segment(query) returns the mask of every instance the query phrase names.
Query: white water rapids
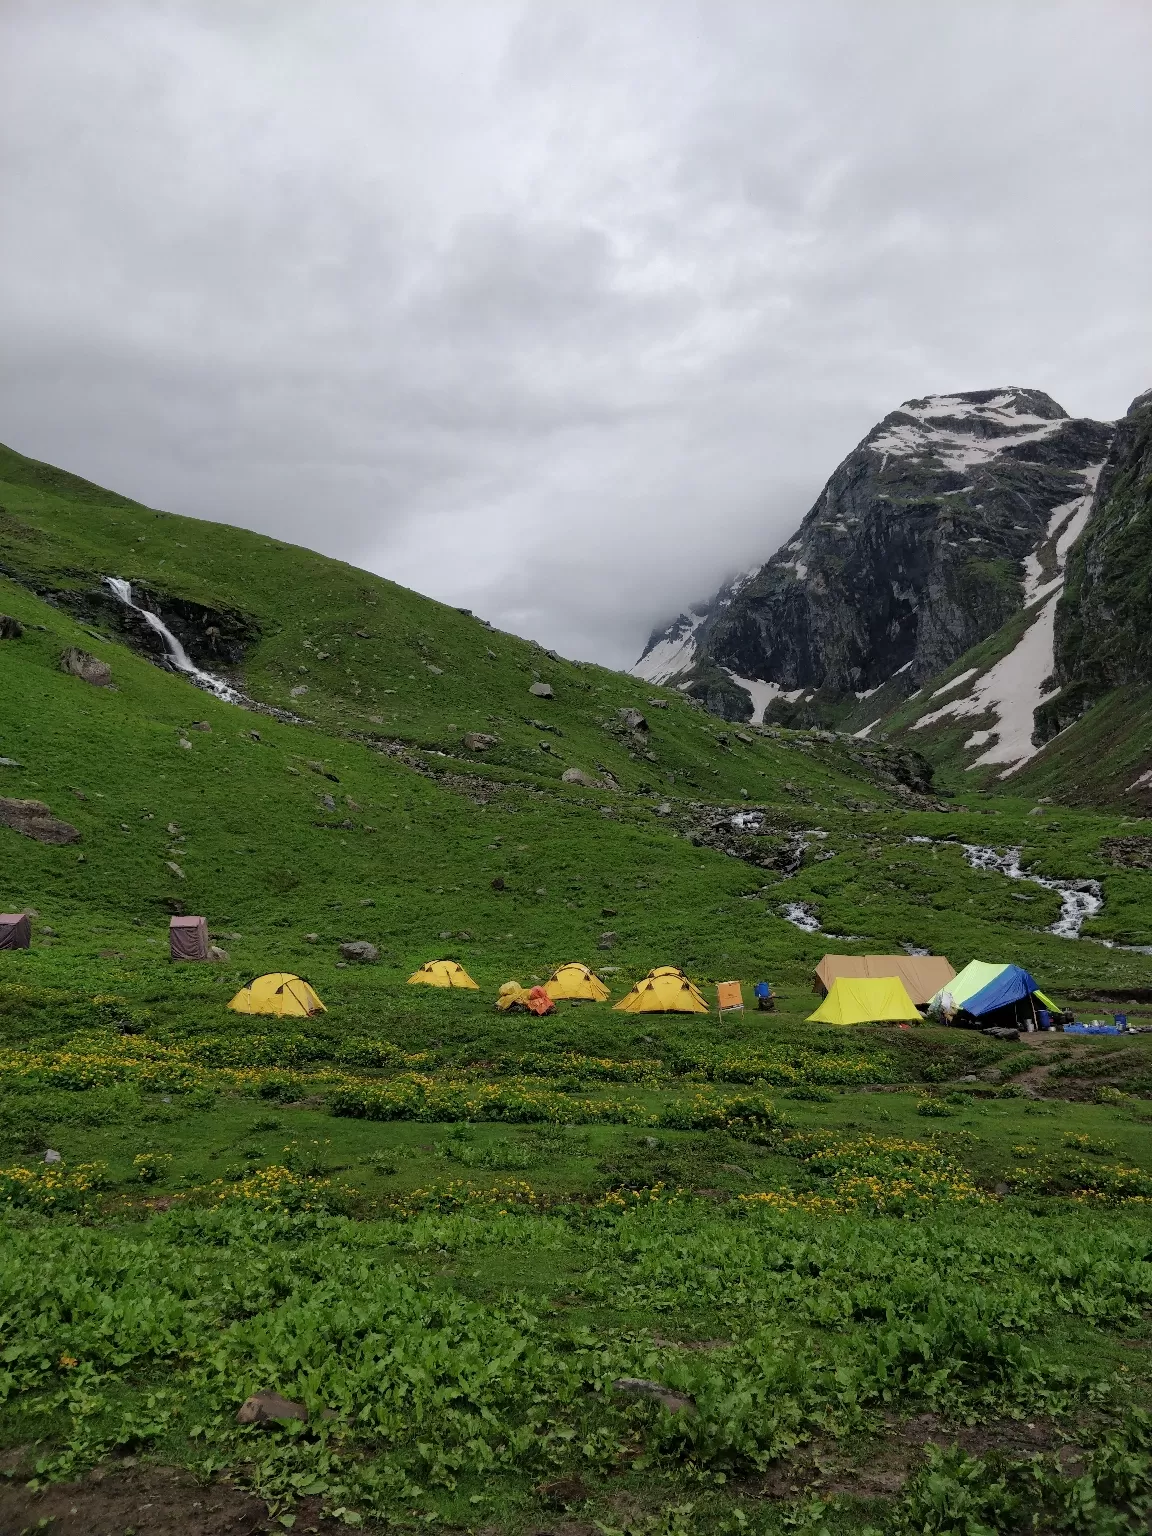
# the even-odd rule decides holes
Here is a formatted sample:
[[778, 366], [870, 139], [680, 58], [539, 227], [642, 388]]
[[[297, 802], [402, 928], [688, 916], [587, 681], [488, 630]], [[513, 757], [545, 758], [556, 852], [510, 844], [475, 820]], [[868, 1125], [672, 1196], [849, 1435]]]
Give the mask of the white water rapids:
[[1083, 923], [1100, 912], [1103, 906], [1103, 894], [1099, 883], [1093, 879], [1062, 880], [1045, 877], [1026, 871], [1020, 864], [1021, 847], [1008, 848], [1003, 854], [993, 848], [974, 845], [962, 845], [965, 857], [972, 869], [995, 870], [1014, 880], [1024, 880], [1059, 893], [1062, 906], [1061, 916], [1046, 931], [1064, 938], [1079, 940]]
[[151, 629], [160, 636], [165, 646], [168, 660], [173, 669], [187, 677], [191, 682], [225, 702], [241, 703], [241, 695], [227, 682], [196, 667], [187, 654], [182, 644], [157, 615], [140, 606], [133, 599], [129, 581], [114, 577], [104, 577], [104, 583], [122, 603], [140, 615]]

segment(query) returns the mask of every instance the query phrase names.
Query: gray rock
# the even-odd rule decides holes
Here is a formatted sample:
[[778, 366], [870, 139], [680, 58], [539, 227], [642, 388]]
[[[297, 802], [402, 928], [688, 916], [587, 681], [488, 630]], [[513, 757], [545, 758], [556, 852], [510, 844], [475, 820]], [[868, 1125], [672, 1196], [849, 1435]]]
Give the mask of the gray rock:
[[694, 1399], [663, 1384], [648, 1379], [624, 1377], [612, 1382], [613, 1390], [623, 1394], [649, 1398], [658, 1402], [671, 1413], [686, 1412], [695, 1414], [696, 1410]]
[[613, 931], [607, 931], [599, 934], [598, 945], [599, 949], [611, 949], [615, 945], [617, 938], [617, 934]]
[[646, 700], [647, 704], [653, 708], [666, 709], [668, 706], [667, 700], [659, 698], [653, 697]]
[[227, 963], [230, 957], [227, 951], [213, 943], [208, 949], [206, 958], [211, 962], [220, 963]]
[[565, 770], [561, 776], [561, 782], [593, 788], [604, 788], [602, 781], [592, 777], [578, 768], [572, 767]]
[[663, 817], [672, 814], [672, 807], [670, 803], [665, 801], [655, 808], [655, 814]]
[[649, 730], [648, 723], [642, 713], [634, 708], [622, 708], [617, 710], [617, 715], [629, 730], [638, 731], [645, 731]]
[[202, 732], [211, 733], [212, 728], [209, 722], [205, 721], [191, 722], [190, 729]]
[[20, 639], [24, 632], [23, 626], [15, 617], [5, 614], [0, 614], [0, 640]]
[[0, 767], [10, 767], [19, 769], [23, 768], [23, 764], [16, 760], [8, 757], [0, 756]]
[[305, 1405], [285, 1398], [274, 1390], [264, 1390], [247, 1398], [237, 1412], [236, 1419], [240, 1424], [259, 1424], [295, 1420], [308, 1421], [308, 1412]]
[[184, 879], [185, 875], [180, 866], [175, 861], [167, 860], [166, 866], [170, 872], [178, 878]]
[[314, 932], [305, 935], [305, 942], [312, 944], [319, 942], [319, 934]]
[[62, 1156], [59, 1151], [49, 1148], [44, 1152], [43, 1161], [47, 1164], [58, 1164], [62, 1162]]
[[958, 1082], [965, 1084], [976, 1083], [980, 1081], [979, 1077], [975, 1074], [966, 1074], [958, 1079]]
[[78, 677], [94, 686], [106, 687], [111, 683], [112, 673], [110, 665], [78, 647], [68, 647], [61, 654], [59, 665], [61, 671]]
[[67, 844], [79, 841], [81, 836], [78, 829], [54, 816], [47, 804], [36, 800], [22, 800], [0, 796], [0, 823], [33, 840], [48, 844]]
[[303, 696], [309, 692], [308, 685], [296, 685], [290, 691], [290, 696], [294, 698]]
[[531, 684], [528, 691], [534, 697], [546, 699], [553, 699], [555, 695], [551, 685], [545, 682], [538, 681]]
[[325, 794], [322, 798], [322, 804], [325, 809], [334, 811], [336, 808], [336, 802], [331, 794]]
[[501, 739], [496, 735], [479, 732], [466, 732], [462, 738], [463, 744], [469, 751], [483, 752], [499, 744]]
[[376, 963], [379, 958], [379, 951], [377, 947], [368, 941], [353, 941], [340, 944], [340, 953], [345, 960], [352, 963], [367, 964]]

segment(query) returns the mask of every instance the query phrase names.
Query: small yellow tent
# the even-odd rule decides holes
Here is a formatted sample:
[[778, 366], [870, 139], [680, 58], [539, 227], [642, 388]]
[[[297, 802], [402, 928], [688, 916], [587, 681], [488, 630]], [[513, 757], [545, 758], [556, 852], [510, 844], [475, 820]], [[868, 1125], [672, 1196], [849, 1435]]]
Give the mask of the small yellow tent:
[[661, 967], [655, 969], [635, 985], [621, 1001], [614, 1005], [616, 1010], [632, 1012], [674, 1012], [707, 1013], [709, 1009], [700, 991], [676, 967]]
[[545, 986], [545, 990], [554, 1001], [567, 999], [578, 1000], [606, 1001], [610, 996], [610, 990], [585, 964], [570, 962], [557, 968]]
[[450, 960], [437, 960], [426, 963], [408, 978], [408, 984], [422, 984], [436, 987], [478, 989], [478, 985], [457, 961]]
[[897, 977], [875, 978], [854, 978], [838, 977], [818, 1009], [808, 1017], [808, 1022], [843, 1025], [898, 1021], [921, 1022], [921, 1016], [914, 1006], [902, 981]]
[[279, 1016], [306, 1016], [327, 1010], [309, 983], [294, 975], [286, 973], [271, 973], [258, 978], [237, 993], [228, 1004], [228, 1008], [239, 1013]]

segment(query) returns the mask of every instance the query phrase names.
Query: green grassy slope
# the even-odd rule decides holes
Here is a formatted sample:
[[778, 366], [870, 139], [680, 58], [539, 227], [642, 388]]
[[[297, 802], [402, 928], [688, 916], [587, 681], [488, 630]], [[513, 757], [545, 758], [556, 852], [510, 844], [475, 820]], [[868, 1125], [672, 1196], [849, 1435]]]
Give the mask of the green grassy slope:
[[[484, 754], [484, 761], [554, 781], [570, 766], [594, 776], [602, 763], [625, 788], [696, 786], [719, 798], [757, 789], [757, 778], [774, 766], [786, 778], [779, 755], [751, 755], [735, 736], [676, 694], [596, 666], [560, 660], [527, 640], [490, 630], [480, 620], [338, 561], [243, 530], [156, 512], [11, 452], [0, 449], [0, 570], [33, 589], [79, 601], [113, 574], [156, 592], [242, 614], [259, 633], [241, 668], [246, 691], [262, 702], [306, 715], [322, 730], [382, 739], [398, 737], [470, 758], [460, 739], [468, 730], [497, 735], [501, 743]], [[629, 733], [616, 712], [635, 706], [645, 713], [650, 731]], [[539, 699], [528, 692], [537, 679], [553, 686], [555, 699]], [[114, 610], [101, 627], [111, 641], [119, 638]], [[650, 696], [666, 702], [663, 713], [648, 706]], [[293, 698], [291, 688], [304, 686], [308, 694]]]
[[[336, 995], [394, 987], [404, 969], [443, 950], [458, 951], [488, 985], [581, 954], [620, 966], [622, 979], [671, 959], [711, 976], [771, 974], [800, 985], [830, 941], [782, 921], [785, 903], [810, 902], [828, 933], [861, 936], [855, 949], [911, 943], [946, 951], [958, 966], [974, 955], [1020, 957], [1058, 984], [1135, 986], [1152, 976], [1149, 958], [1066, 941], [1035, 931], [1057, 915], [1055, 896], [968, 869], [955, 842], [1019, 844], [1046, 874], [1104, 878], [1108, 900], [1094, 931], [1129, 942], [1152, 941], [1140, 874], [1116, 871], [1098, 854], [1100, 839], [1124, 831], [1122, 818], [1106, 813], [1068, 813], [1058, 827], [1026, 817], [1032, 802], [968, 797], [968, 812], [917, 811], [852, 757], [853, 743], [800, 733], [733, 733], [677, 697], [600, 668], [560, 661], [442, 605], [324, 557], [237, 530], [159, 514], [10, 454], [4, 469], [5, 542], [0, 607], [29, 626], [20, 640], [1, 642], [0, 753], [25, 765], [1, 770], [4, 793], [45, 800], [84, 834], [79, 846], [44, 847], [4, 828], [2, 903], [35, 907], [60, 934], [28, 961], [50, 976], [75, 963], [109, 972], [155, 972], [157, 938], [174, 901], [243, 938], [226, 940], [237, 976], [283, 965], [316, 973]], [[254, 619], [262, 635], [243, 662], [244, 687], [272, 704], [290, 704], [289, 683], [307, 675], [310, 723], [294, 726], [218, 701], [68, 614], [51, 590], [90, 589], [107, 570]], [[745, 844], [752, 861], [774, 858], [789, 835], [815, 829], [795, 876], [698, 845], [700, 828], [742, 805], [764, 807], [766, 835]], [[66, 644], [81, 644], [112, 663], [116, 691], [97, 689], [56, 669]], [[392, 961], [374, 970], [334, 972], [336, 939], [378, 941]], [[458, 727], [489, 722], [504, 744], [483, 758], [462, 749]], [[561, 784], [563, 767], [606, 765], [619, 791]], [[638, 703], [652, 724], [646, 736], [622, 729], [615, 710]], [[534, 670], [554, 684], [554, 701], [528, 694]], [[619, 934], [610, 956], [595, 949], [603, 930]], [[907, 843], [907, 836], [952, 838], [952, 847]], [[389, 708], [386, 729], [366, 712]], [[176, 986], [206, 985], [179, 971]], [[525, 724], [544, 716], [550, 733]], [[127, 958], [98, 960], [111, 947]]]

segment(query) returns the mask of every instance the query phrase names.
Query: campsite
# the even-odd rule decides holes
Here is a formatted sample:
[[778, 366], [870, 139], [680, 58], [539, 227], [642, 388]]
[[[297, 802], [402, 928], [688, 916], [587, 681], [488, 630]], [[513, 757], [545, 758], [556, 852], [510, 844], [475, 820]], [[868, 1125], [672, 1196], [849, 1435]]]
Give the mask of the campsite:
[[[1037, 1509], [1055, 1530], [1119, 1529], [1146, 1496], [1152, 1359], [1152, 963], [1146, 832], [1123, 804], [1056, 804], [1033, 788], [928, 773], [905, 749], [805, 727], [729, 726], [674, 689], [571, 661], [353, 568], [218, 525], [206, 547], [172, 519], [8, 456], [4, 502], [37, 535], [4, 545], [25, 580], [2, 575], [0, 829], [0, 1295], [3, 1299], [0, 1530], [24, 1531], [83, 1508], [99, 1536], [165, 1511], [197, 1536], [210, 1502], [240, 1530], [424, 1529], [522, 1534], [945, 1531], [956, 1507], [992, 1531]], [[135, 648], [99, 595], [104, 568], [130, 543], [144, 582], [186, 585], [214, 615], [253, 614], [242, 704], [212, 695]], [[62, 667], [78, 651], [109, 667], [114, 688]], [[290, 691], [308, 676], [308, 718]]]

